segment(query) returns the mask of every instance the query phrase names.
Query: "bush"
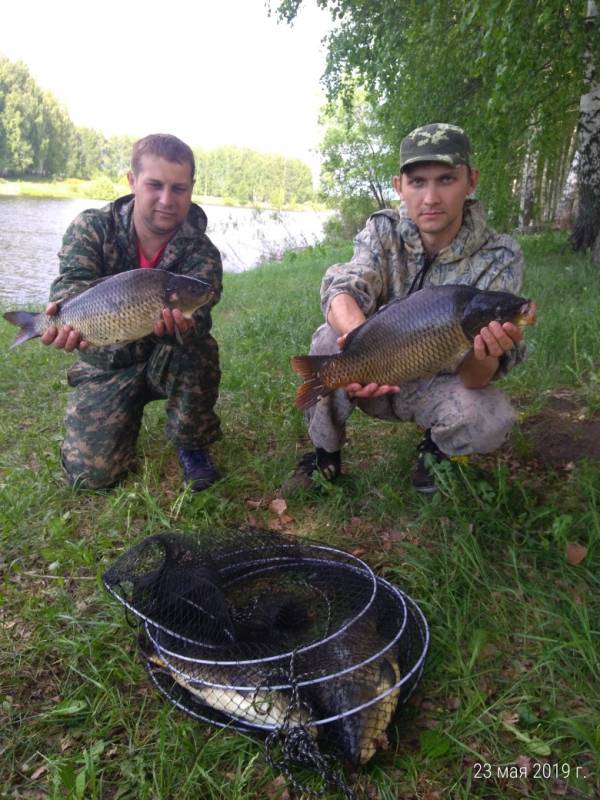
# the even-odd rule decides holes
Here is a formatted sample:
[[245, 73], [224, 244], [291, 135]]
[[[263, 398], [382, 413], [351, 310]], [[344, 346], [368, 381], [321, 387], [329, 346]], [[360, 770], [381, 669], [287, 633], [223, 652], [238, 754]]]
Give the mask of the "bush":
[[358, 232], [364, 227], [365, 222], [369, 215], [379, 208], [371, 197], [363, 196], [342, 199], [334, 215], [325, 222], [324, 229], [326, 240], [335, 241], [353, 239]]
[[111, 180], [105, 176], [100, 176], [90, 181], [85, 190], [85, 196], [89, 198], [112, 201], [121, 195], [120, 193]]

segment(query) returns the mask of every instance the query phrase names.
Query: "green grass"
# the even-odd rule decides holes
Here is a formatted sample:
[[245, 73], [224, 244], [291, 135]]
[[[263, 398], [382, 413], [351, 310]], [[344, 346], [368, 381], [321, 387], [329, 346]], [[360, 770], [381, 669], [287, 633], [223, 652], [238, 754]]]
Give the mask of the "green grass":
[[[306, 352], [312, 329], [319, 323], [318, 286], [326, 265], [349, 257], [349, 245], [318, 247], [242, 275], [227, 275], [223, 300], [215, 312], [215, 332], [221, 347], [223, 376], [219, 407], [225, 436], [213, 451], [225, 477], [216, 487], [197, 496], [181, 489], [176, 455], [163, 437], [164, 411], [160, 402], [148, 407], [140, 440], [140, 471], [110, 493], [75, 493], [63, 482], [57, 458], [67, 391], [65, 368], [72, 358], [32, 342], [8, 352], [13, 328], [0, 324], [2, 407], [0, 426], [0, 797], [102, 800], [280, 798], [283, 788], [265, 763], [261, 743], [238, 734], [208, 728], [171, 710], [152, 688], [134, 654], [134, 636], [118, 606], [103, 590], [100, 574], [124, 550], [147, 535], [169, 529], [190, 530], [273, 524], [269, 503], [307, 445], [302, 418], [293, 405], [297, 381], [289, 366], [289, 355]], [[432, 641], [424, 678], [416, 697], [402, 712], [390, 738], [390, 746], [355, 778], [371, 798], [496, 798], [517, 797], [546, 798], [566, 787], [539, 776], [520, 783], [506, 770], [521, 757], [552, 764], [577, 797], [594, 797], [600, 789], [600, 649], [598, 573], [600, 565], [600, 465], [583, 461], [570, 470], [527, 470], [527, 441], [515, 434], [511, 456], [441, 471], [442, 492], [428, 500], [412, 493], [407, 475], [419, 433], [411, 426], [388, 426], [357, 415], [350, 423], [344, 474], [338, 483], [288, 499], [289, 531], [350, 549], [363, 548], [366, 561], [417, 599], [429, 619]], [[600, 332], [597, 265], [570, 252], [559, 238], [543, 236], [524, 240], [528, 266], [525, 293], [540, 304], [539, 324], [525, 335], [533, 346], [530, 359], [503, 382], [525, 415], [538, 410], [557, 387], [571, 386], [586, 416], [599, 411]], [[570, 541], [587, 546], [588, 555], [578, 567], [567, 564], [564, 550]]]

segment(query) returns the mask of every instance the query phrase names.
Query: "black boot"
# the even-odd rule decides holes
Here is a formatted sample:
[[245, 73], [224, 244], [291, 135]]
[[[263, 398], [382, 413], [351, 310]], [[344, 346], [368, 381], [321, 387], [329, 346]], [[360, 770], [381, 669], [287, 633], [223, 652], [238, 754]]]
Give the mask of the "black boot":
[[440, 463], [448, 458], [437, 446], [433, 441], [431, 437], [431, 430], [427, 429], [423, 438], [417, 447], [417, 458], [411, 472], [411, 481], [414, 489], [422, 493], [430, 494], [437, 491], [434, 474], [431, 468], [433, 464]]
[[328, 481], [332, 481], [336, 479], [341, 472], [341, 451], [329, 452], [321, 448], [316, 448], [316, 450], [302, 456], [293, 475], [286, 483], [285, 487], [287, 490], [298, 489], [311, 489], [314, 485], [313, 476], [320, 474]]

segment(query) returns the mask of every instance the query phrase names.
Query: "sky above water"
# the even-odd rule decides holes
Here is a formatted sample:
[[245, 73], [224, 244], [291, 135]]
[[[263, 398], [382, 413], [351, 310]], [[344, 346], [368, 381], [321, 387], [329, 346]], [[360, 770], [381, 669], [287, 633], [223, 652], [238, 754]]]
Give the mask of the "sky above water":
[[191, 145], [208, 148], [230, 144], [301, 158], [315, 168], [318, 160], [315, 151], [322, 135], [317, 116], [325, 98], [319, 80], [324, 69], [325, 53], [321, 41], [330, 26], [329, 13], [316, 7], [314, 0], [305, 0], [298, 18], [292, 27], [268, 16], [265, 0], [103, 0], [99, 3], [88, 3], [83, 0], [20, 0], [4, 4], [0, 26], [0, 52], [12, 60], [23, 60], [40, 86], [51, 91], [66, 108], [75, 125], [93, 127], [106, 135], [123, 134], [142, 136], [155, 131], [175, 134]]

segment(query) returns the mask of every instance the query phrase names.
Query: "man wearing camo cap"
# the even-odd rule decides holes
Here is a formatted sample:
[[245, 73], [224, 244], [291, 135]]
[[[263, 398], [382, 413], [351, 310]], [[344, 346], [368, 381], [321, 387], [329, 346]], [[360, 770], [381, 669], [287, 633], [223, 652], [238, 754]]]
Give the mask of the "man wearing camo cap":
[[[400, 144], [400, 174], [393, 178], [393, 186], [402, 201], [399, 209], [385, 209], [372, 214], [357, 237], [351, 262], [330, 266], [321, 284], [321, 304], [326, 322], [315, 332], [309, 353], [321, 356], [339, 351], [348, 333], [385, 304], [427, 286], [464, 283], [480, 289], [520, 293], [523, 264], [521, 249], [511, 237], [498, 234], [488, 226], [482, 205], [470, 197], [477, 185], [480, 172], [472, 167], [470, 142], [464, 131], [455, 125], [436, 123], [414, 129]], [[493, 383], [525, 356], [520, 330], [513, 324], [492, 322], [475, 338], [473, 351], [454, 374], [439, 374], [432, 380], [418, 380], [399, 386], [352, 384], [327, 396], [306, 412], [308, 431], [315, 450], [303, 456], [286, 488], [310, 487], [317, 472], [330, 481], [339, 476], [346, 421], [356, 406], [371, 416], [387, 421], [414, 422], [424, 430], [411, 476], [414, 489], [423, 492], [437, 491], [430, 464], [452, 456], [491, 452], [501, 446], [517, 418], [507, 398]]]

